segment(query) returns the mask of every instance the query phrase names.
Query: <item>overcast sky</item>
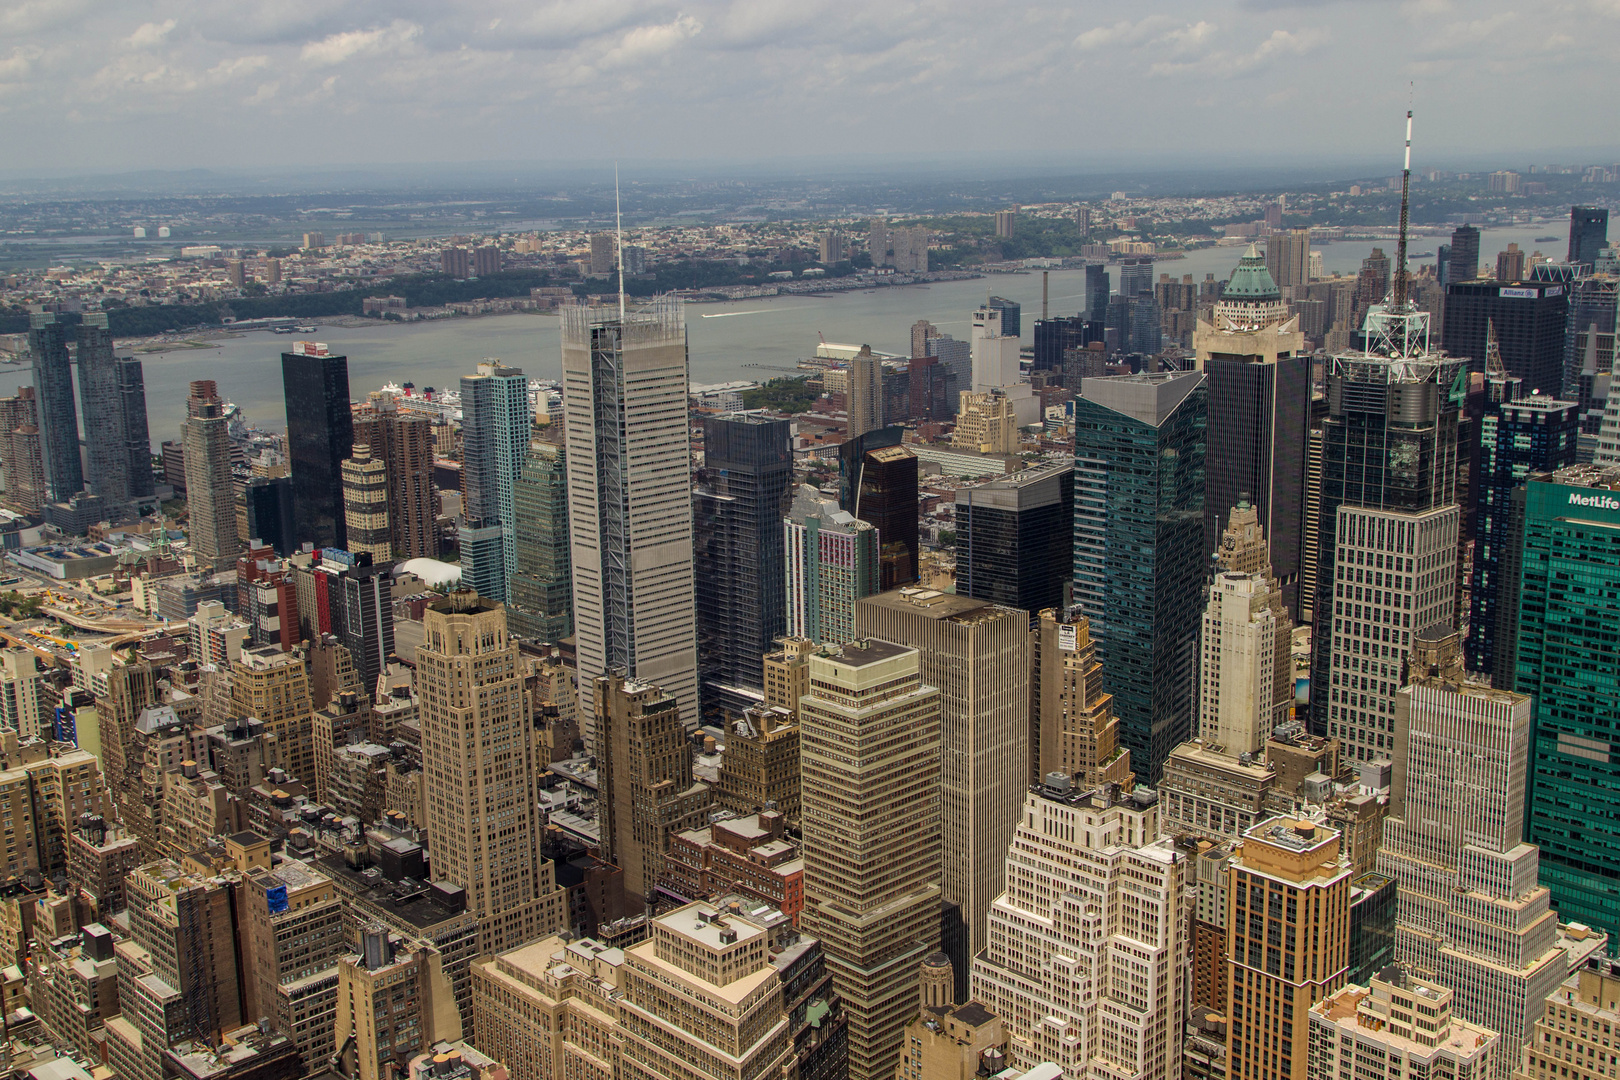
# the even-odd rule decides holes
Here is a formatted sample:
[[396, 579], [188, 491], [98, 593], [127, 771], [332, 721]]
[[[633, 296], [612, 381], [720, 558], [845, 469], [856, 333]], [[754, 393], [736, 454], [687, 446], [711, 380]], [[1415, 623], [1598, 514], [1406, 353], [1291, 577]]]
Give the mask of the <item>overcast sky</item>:
[[434, 161], [766, 158], [903, 153], [946, 156], [1164, 161], [1177, 154], [1277, 160], [1396, 153], [1411, 81], [1418, 115], [1418, 167], [1500, 156], [1504, 164], [1620, 157], [1613, 65], [1620, 52], [1620, 0], [1224, 0], [1116, 3], [859, 0], [209, 0], [0, 0], [0, 161], [10, 171], [87, 170]]

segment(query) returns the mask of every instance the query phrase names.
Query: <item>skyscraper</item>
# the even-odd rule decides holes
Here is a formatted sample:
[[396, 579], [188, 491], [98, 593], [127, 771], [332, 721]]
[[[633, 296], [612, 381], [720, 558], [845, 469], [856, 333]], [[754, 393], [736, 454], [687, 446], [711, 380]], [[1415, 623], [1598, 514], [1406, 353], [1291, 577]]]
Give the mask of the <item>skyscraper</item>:
[[433, 475], [434, 456], [432, 422], [423, 414], [400, 411], [396, 394], [380, 391], [372, 392], [366, 406], [354, 415], [354, 443], [367, 443], [374, 457], [380, 457], [386, 465], [388, 514], [393, 554], [399, 558], [438, 557], [436, 525], [438, 501]]
[[785, 571], [785, 633], [820, 644], [840, 644], [855, 639], [855, 602], [878, 591], [880, 555], [877, 530], [869, 523], [856, 518], [808, 484], [799, 488], [784, 521]]
[[[886, 590], [917, 581], [919, 576], [919, 554], [918, 462], [914, 453], [897, 440], [885, 446], [868, 435], [864, 443], [856, 442], [855, 472], [850, 478], [850, 502], [847, 507], [856, 517], [871, 524], [876, 529], [880, 544], [879, 587]], [[892, 428], [876, 434], [900, 433]]]
[[362, 441], [354, 444], [352, 456], [341, 461], [341, 474], [344, 496], [344, 511], [348, 550], [354, 554], [365, 553], [377, 561], [389, 561], [392, 551], [392, 534], [388, 514], [388, 481], [386, 465], [381, 458], [372, 454], [370, 446]]
[[567, 921], [565, 891], [556, 887], [552, 864], [539, 853], [543, 831], [537, 818], [536, 731], [524, 690], [525, 665], [521, 667], [517, 645], [508, 637], [502, 606], [466, 589], [431, 603], [424, 614], [424, 642], [417, 650], [416, 688], [419, 696], [426, 825], [433, 840], [434, 877], [466, 889], [466, 908], [479, 919], [481, 947], [497, 952], [563, 928]]
[[37, 312], [30, 315], [29, 348], [33, 363], [38, 422], [48, 502], [65, 502], [85, 487], [80, 455], [77, 413], [73, 396], [73, 379], [65, 326], [57, 321], [55, 313]]
[[918, 966], [938, 945], [940, 933], [941, 784], [940, 692], [922, 682], [918, 651], [879, 641], [866, 641], [810, 655], [809, 691], [800, 704], [805, 904], [799, 925], [821, 940], [836, 990], [848, 1015], [850, 1080], [889, 1080], [899, 1062], [903, 1027], [919, 1011]]
[[973, 371], [973, 390], [981, 392], [998, 387], [1007, 387], [1018, 383], [1020, 374], [1020, 347], [1018, 334], [1006, 326], [1007, 310], [988, 302], [974, 312], [971, 342]]
[[1494, 325], [1506, 371], [1524, 381], [1525, 391], [1557, 397], [1563, 393], [1564, 371], [1564, 340], [1569, 286], [1562, 282], [1530, 280], [1510, 284], [1491, 280], [1449, 284], [1446, 295], [1442, 345], [1451, 356], [1466, 358], [1472, 372], [1484, 373], [1490, 328]]
[[1112, 783], [1126, 790], [1135, 788], [1130, 753], [1118, 745], [1119, 722], [1112, 710], [1112, 694], [1107, 694], [1095, 642], [1090, 635], [1089, 622], [1082, 616], [1050, 610], [1040, 611], [1032, 637], [1031, 709], [1030, 718], [1030, 783], [1039, 783], [1048, 773], [1059, 772], [1071, 778], [1076, 787], [1086, 791]]
[[848, 421], [847, 438], [855, 438], [884, 426], [883, 399], [881, 389], [882, 366], [869, 347], [864, 344], [858, 354], [849, 361], [847, 369], [848, 387], [846, 395]]
[[1296, 318], [1291, 318], [1278, 288], [1252, 244], [1231, 276], [1209, 319], [1198, 323], [1193, 340], [1198, 364], [1207, 377], [1208, 417], [1203, 537], [1204, 551], [1212, 552], [1234, 506], [1245, 499], [1253, 506], [1270, 543], [1271, 563], [1291, 616], [1298, 618], [1306, 454], [1310, 416], [1311, 362]]
[[573, 634], [572, 577], [570, 567], [567, 478], [564, 446], [538, 437], [531, 440], [514, 493], [516, 567], [508, 582], [508, 625], [514, 635], [556, 642]]
[[[1261, 752], [1272, 732], [1289, 720], [1294, 697], [1290, 643], [1293, 623], [1284, 609], [1275, 580], [1267, 567], [1256, 570], [1220, 569], [1208, 589], [1200, 639], [1199, 708], [1199, 734], [1206, 746], [1234, 757]], [[1234, 527], [1246, 524], [1258, 531], [1252, 508], [1241, 506], [1234, 511]]]
[[693, 781], [691, 755], [679, 702], [656, 685], [626, 680], [618, 674], [598, 676], [592, 695], [596, 712], [594, 726], [599, 746], [601, 848], [606, 856], [623, 871], [623, 889], [632, 902], [650, 900], [662, 872], [670, 833], [700, 827], [710, 808], [709, 787]]
[[346, 546], [346, 534], [341, 463], [353, 453], [353, 428], [346, 357], [332, 355], [324, 343], [298, 342], [290, 353], [282, 353], [282, 368], [288, 428], [288, 450], [290, 471], [296, 491], [295, 526], [299, 542], [312, 542], [316, 548]]
[[87, 480], [90, 490], [113, 504], [126, 505], [139, 498], [151, 499], [154, 490], [141, 361], [132, 357], [116, 358], [105, 312], [86, 312], [79, 328], [78, 360], [80, 393], [84, 416]]
[[234, 565], [240, 546], [236, 523], [228, 425], [214, 380], [198, 380], [191, 383], [187, 418], [182, 427], [189, 521], [188, 540], [199, 561], [215, 570], [222, 570]]
[[956, 489], [956, 575], [957, 593], [1021, 609], [1033, 615], [1044, 609], [1065, 607], [1066, 586], [1071, 578], [1070, 560], [1073, 532], [1073, 465], [1068, 462], [1041, 466]]
[[1085, 314], [1088, 320], [1100, 324], [1106, 320], [1111, 289], [1110, 276], [1106, 263], [1088, 263], [1085, 268]]
[[1620, 469], [1580, 466], [1531, 477], [1514, 495], [1514, 528], [1509, 575], [1520, 584], [1514, 595], [1502, 595], [1498, 638], [1514, 638], [1512, 689], [1534, 699], [1527, 842], [1541, 846], [1541, 881], [1549, 887], [1561, 920], [1583, 922], [1616, 936], [1620, 925], [1620, 832], [1607, 824], [1620, 816], [1620, 760], [1606, 751], [1620, 715], [1620, 649], [1606, 629], [1620, 620], [1620, 561], [1615, 558], [1620, 521]]
[[1228, 1037], [1228, 1075], [1264, 1080], [1307, 1080], [1309, 1009], [1345, 985], [1349, 953], [1351, 870], [1341, 850], [1341, 833], [1322, 825], [1275, 816], [1246, 830], [1241, 849], [1228, 865], [1227, 934], [1228, 980], [1227, 997], [1233, 1011]]
[[1453, 231], [1450, 247], [1450, 257], [1448, 263], [1447, 284], [1451, 284], [1476, 280], [1479, 276], [1480, 256], [1480, 230], [1474, 226], [1462, 225]]
[[288, 475], [276, 478], [251, 477], [243, 487], [243, 506], [249, 540], [259, 540], [273, 548], [277, 555], [285, 558], [296, 552], [292, 481]]
[[1151, 782], [1156, 779], [1165, 756], [1192, 733], [1192, 684], [1204, 567], [1203, 524], [1208, 389], [1202, 372], [1182, 372], [1087, 379], [1076, 405], [1073, 599], [1101, 642], [1102, 658], [1121, 725], [1121, 743], [1131, 751], [1136, 770]]
[[919, 650], [923, 681], [939, 688], [942, 748], [943, 898], [959, 909], [963, 930], [959, 940], [944, 943], [958, 977], [958, 993], [965, 999], [969, 962], [986, 944], [988, 908], [1005, 887], [1006, 858], [1028, 774], [1029, 746], [1029, 617], [1025, 611], [932, 590], [902, 589], [867, 597], [856, 605], [857, 638], [874, 638]]
[[1456, 996], [1450, 986], [1415, 978], [1398, 965], [1391, 965], [1370, 976], [1367, 986], [1349, 985], [1311, 1007], [1307, 1076], [1336, 1077], [1366, 1061], [1387, 1061], [1388, 1080], [1423, 1080], [1434, 1075], [1476, 1080], [1511, 1069], [1514, 1057], [1501, 1034], [1455, 1016]]
[[375, 696], [378, 677], [387, 670], [389, 658], [394, 652], [394, 621], [392, 598], [391, 562], [366, 563], [363, 558], [358, 565], [346, 568], [330, 582], [329, 593], [334, 633], [348, 652], [361, 689], [369, 696]]
[[1014, 839], [1007, 853], [1007, 887], [990, 908], [987, 948], [973, 960], [972, 993], [1007, 1026], [1010, 1064], [1021, 1070], [1054, 1062], [1065, 1076], [1101, 1075], [1180, 1080], [1189, 960], [1186, 902], [1190, 860], [1160, 828], [1153, 794], [1129, 796], [1112, 787], [1083, 791], [1062, 774], [1052, 774], [1025, 795]]
[[0, 466], [3, 470], [6, 504], [25, 513], [38, 513], [43, 506], [47, 495], [35, 390], [30, 386], [19, 388], [14, 396], [0, 399]]
[[476, 375], [462, 376], [464, 536], [470, 534], [471, 544], [463, 543], [461, 553], [463, 582], [491, 600], [506, 601], [508, 577], [516, 568], [516, 526], [514, 492], [529, 443], [532, 420], [532, 406], [525, 374], [494, 359], [479, 363]]
[[1601, 250], [1607, 246], [1608, 212], [1606, 208], [1590, 206], [1571, 206], [1567, 262], [1591, 265], [1595, 263]]
[[1037, 320], [1034, 325], [1034, 341], [1031, 371], [1062, 371], [1064, 366], [1064, 352], [1071, 349], [1083, 350], [1091, 343], [1104, 341], [1105, 329], [1101, 321], [1090, 321], [1084, 316], [1077, 315], [1068, 317], [1056, 317]]
[[1021, 304], [1004, 297], [990, 296], [985, 307], [1001, 312], [1000, 324], [1002, 333], [1016, 338], [1021, 336]]
[[704, 419], [705, 457], [694, 495], [695, 578], [700, 695], [705, 713], [722, 708], [735, 712], [763, 700], [762, 658], [786, 627], [786, 578], [782, 523], [792, 489], [791, 421], [756, 414], [738, 413]]
[[[1411, 664], [1411, 680], [1398, 696], [1400, 741], [1377, 867], [1397, 882], [1396, 958], [1420, 976], [1437, 979], [1455, 992], [1456, 1013], [1501, 1034], [1505, 1045], [1521, 1046], [1542, 1003], [1569, 971], [1547, 889], [1538, 884], [1538, 848], [1522, 841], [1532, 706], [1529, 697], [1467, 680], [1458, 635], [1451, 627], [1435, 626], [1418, 633]], [[1495, 1076], [1506, 1077], [1513, 1065], [1510, 1057], [1498, 1061]]]
[[1308, 259], [1310, 247], [1310, 228], [1291, 228], [1284, 232], [1274, 232], [1267, 240], [1265, 266], [1278, 286], [1285, 289], [1306, 284], [1309, 279]]
[[589, 700], [596, 676], [618, 668], [634, 679], [660, 685], [680, 702], [683, 718], [694, 721], [698, 715], [689, 440], [687, 412], [688, 368], [684, 319], [679, 300], [669, 296], [627, 313], [604, 307], [563, 309], [562, 341], [573, 584], [582, 716], [595, 716]]

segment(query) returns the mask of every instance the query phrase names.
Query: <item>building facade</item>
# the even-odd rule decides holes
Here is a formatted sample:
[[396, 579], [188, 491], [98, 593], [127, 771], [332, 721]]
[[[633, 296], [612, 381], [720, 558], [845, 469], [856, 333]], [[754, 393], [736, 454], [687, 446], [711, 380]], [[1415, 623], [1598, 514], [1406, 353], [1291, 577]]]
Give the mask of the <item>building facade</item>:
[[956, 589], [959, 594], [1019, 608], [1033, 614], [1044, 609], [1065, 607], [1073, 532], [1073, 465], [1067, 462], [1041, 466], [957, 489], [955, 513], [956, 533]]
[[798, 490], [784, 520], [785, 634], [815, 643], [841, 644], [855, 639], [855, 603], [879, 591], [880, 536], [874, 526], [839, 508], [837, 502], [824, 497], [818, 489], [804, 484]]
[[288, 458], [297, 495], [295, 502], [295, 529], [299, 543], [312, 542], [317, 549], [328, 547], [346, 548], [347, 532], [342, 480], [341, 463], [353, 454], [353, 419], [346, 357], [333, 355], [324, 343], [298, 342], [290, 353], [282, 353], [282, 369], [288, 424]]
[[569, 545], [567, 477], [564, 446], [538, 438], [532, 439], [514, 490], [516, 571], [509, 577], [507, 606], [509, 626], [514, 635], [555, 643], [573, 634], [572, 580]]
[[516, 568], [516, 523], [514, 493], [530, 438], [532, 415], [527, 378], [521, 370], [493, 361], [480, 362], [476, 374], [461, 378], [463, 425], [463, 487], [465, 531], [473, 533], [473, 543], [461, 545], [462, 582], [491, 600], [507, 601], [509, 576]]

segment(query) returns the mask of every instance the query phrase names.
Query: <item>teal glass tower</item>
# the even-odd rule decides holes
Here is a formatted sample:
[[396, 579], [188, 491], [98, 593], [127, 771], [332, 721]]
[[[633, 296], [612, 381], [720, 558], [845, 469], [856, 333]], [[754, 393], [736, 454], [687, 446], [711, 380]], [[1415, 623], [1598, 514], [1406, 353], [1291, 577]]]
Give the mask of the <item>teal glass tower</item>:
[[1615, 742], [1620, 723], [1620, 540], [1620, 469], [1577, 466], [1532, 477], [1515, 495], [1520, 594], [1503, 605], [1517, 613], [1514, 691], [1532, 696], [1535, 702], [1527, 841], [1541, 846], [1540, 881], [1550, 888], [1561, 922], [1578, 921], [1615, 935], [1620, 932], [1620, 749]]
[[1192, 680], [1201, 607], [1207, 394], [1203, 372], [1174, 372], [1085, 379], [1075, 410], [1073, 601], [1091, 621], [1091, 634], [1100, 638], [1106, 685], [1120, 720], [1120, 737], [1145, 780], [1155, 782], [1170, 750], [1192, 736]]
[[484, 598], [504, 602], [508, 599], [507, 582], [517, 563], [514, 492], [529, 444], [532, 410], [524, 371], [489, 360], [479, 363], [476, 375], [462, 376], [464, 524], [460, 532], [460, 558], [463, 584], [473, 588]]
[[562, 445], [537, 438], [531, 442], [514, 489], [516, 568], [508, 583], [508, 627], [513, 635], [555, 643], [573, 634], [573, 611], [565, 452]]

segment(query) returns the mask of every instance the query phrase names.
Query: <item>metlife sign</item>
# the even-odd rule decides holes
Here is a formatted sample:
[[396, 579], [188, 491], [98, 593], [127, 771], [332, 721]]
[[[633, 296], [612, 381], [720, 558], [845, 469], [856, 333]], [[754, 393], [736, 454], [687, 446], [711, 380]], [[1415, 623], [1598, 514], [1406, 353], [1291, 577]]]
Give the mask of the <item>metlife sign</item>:
[[1571, 491], [1568, 496], [1568, 506], [1575, 507], [1613, 511], [1620, 511], [1620, 498], [1608, 493], [1600, 494], [1582, 494], [1577, 491]]

